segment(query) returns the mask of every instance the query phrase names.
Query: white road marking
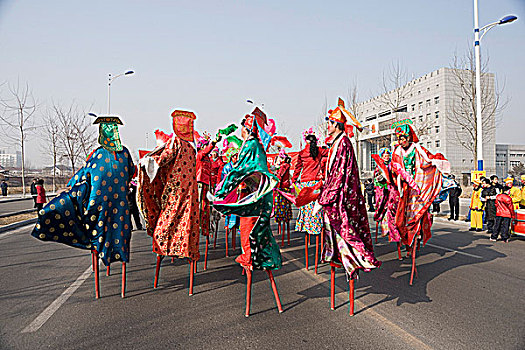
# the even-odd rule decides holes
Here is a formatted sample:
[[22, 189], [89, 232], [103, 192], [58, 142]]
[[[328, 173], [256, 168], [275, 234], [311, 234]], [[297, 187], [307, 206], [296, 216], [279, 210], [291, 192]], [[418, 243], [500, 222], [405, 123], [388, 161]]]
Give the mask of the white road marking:
[[58, 310], [92, 273], [92, 266], [90, 265], [63, 293], [56, 299], [38, 316], [34, 319], [32, 323], [22, 330], [21, 333], [31, 333], [36, 331], [41, 328], [48, 319]]
[[428, 243], [427, 244], [428, 246], [440, 249], [447, 251], [454, 252], [467, 256], [479, 259], [483, 259], [483, 257], [476, 255], [467, 253], [449, 248], [444, 247]]

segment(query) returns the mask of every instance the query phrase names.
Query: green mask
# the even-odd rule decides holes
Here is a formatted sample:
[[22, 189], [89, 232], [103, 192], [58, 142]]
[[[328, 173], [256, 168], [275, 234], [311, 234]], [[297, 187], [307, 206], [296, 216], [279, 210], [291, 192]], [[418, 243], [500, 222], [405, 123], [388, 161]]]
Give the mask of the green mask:
[[122, 151], [123, 149], [120, 138], [118, 129], [118, 125], [115, 123], [99, 123], [99, 137], [98, 141], [100, 145], [104, 148], [109, 151]]

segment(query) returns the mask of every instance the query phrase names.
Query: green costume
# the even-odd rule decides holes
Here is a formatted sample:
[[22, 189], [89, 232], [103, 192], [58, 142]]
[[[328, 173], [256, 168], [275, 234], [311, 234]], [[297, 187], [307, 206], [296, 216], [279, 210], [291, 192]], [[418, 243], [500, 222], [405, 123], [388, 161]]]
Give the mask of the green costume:
[[[282, 260], [279, 248], [272, 234], [270, 227], [270, 218], [273, 202], [273, 190], [278, 183], [278, 179], [268, 170], [266, 153], [258, 140], [254, 137], [247, 139], [241, 150], [235, 167], [231, 170], [220, 184], [213, 200], [213, 206], [224, 215], [234, 214], [243, 218], [250, 217], [258, 217], [249, 233], [249, 252], [247, 251], [248, 247], [243, 244], [243, 253], [235, 260], [242, 265], [250, 265], [257, 269], [277, 269], [281, 267]], [[243, 231], [243, 221], [241, 221], [241, 244], [243, 239], [243, 234], [248, 234], [245, 226]]]

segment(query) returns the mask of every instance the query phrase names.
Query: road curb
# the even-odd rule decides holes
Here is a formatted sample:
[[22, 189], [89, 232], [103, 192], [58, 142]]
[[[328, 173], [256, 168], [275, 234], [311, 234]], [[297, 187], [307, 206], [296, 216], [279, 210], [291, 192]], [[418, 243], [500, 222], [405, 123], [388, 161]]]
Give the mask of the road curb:
[[32, 218], [34, 219], [30, 219], [18, 222], [1, 227], [0, 228], [0, 234], [3, 233], [7, 232], [14, 229], [28, 225], [35, 223], [36, 223], [37, 219], [38, 218]]

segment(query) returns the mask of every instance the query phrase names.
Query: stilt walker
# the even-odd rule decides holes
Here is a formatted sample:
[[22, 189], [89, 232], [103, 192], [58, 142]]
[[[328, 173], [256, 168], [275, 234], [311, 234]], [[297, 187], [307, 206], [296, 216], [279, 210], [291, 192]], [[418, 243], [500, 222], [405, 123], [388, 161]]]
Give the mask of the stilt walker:
[[217, 142], [221, 140], [222, 136], [218, 133], [215, 140], [211, 141], [209, 134], [205, 133], [201, 137], [197, 135], [197, 148], [198, 150], [196, 160], [196, 173], [198, 185], [199, 201], [199, 221], [201, 234], [205, 237], [206, 241], [204, 269], [207, 269], [207, 254], [209, 242], [210, 226], [210, 204], [207, 195], [210, 190], [211, 178], [211, 172], [212, 164], [209, 156], [213, 150]]
[[324, 212], [325, 241], [322, 257], [323, 261], [331, 264], [332, 308], [334, 308], [335, 267], [343, 267], [350, 281], [349, 285], [351, 292], [349, 305], [353, 306], [353, 281], [357, 276], [359, 270], [369, 271], [380, 266], [380, 262], [375, 258], [364, 198], [360, 188], [359, 173], [353, 147], [345, 128], [348, 118], [356, 127], [361, 128], [360, 124], [344, 107], [344, 102], [339, 98], [338, 107], [333, 111], [329, 111], [327, 127], [329, 136], [330, 148], [323, 185], [314, 212], [322, 205]]
[[161, 264], [164, 257], [168, 256], [188, 259], [190, 266], [189, 272], [190, 278], [189, 295], [193, 295], [193, 283], [196, 263], [199, 259], [199, 210], [198, 193], [196, 177], [196, 162], [195, 149], [193, 145], [193, 123], [196, 118], [195, 113], [177, 110], [172, 113], [174, 134], [170, 136], [163, 142], [158, 142], [158, 146], [152, 151], [145, 155], [140, 161], [138, 196], [139, 200], [139, 205], [146, 223], [146, 232], [152, 239], [153, 252], [157, 254], [155, 274], [153, 287], [157, 289]]
[[135, 168], [129, 152], [122, 144], [117, 127], [123, 123], [118, 116], [97, 116], [93, 124], [99, 124], [99, 133], [98, 142], [100, 146], [89, 155], [84, 166], [73, 176], [68, 185], [71, 189], [61, 193], [47, 204], [39, 213], [38, 220], [32, 235], [40, 240], [49, 241], [55, 241], [79, 248], [91, 250], [93, 268], [95, 280], [95, 293], [96, 299], [100, 297], [98, 265], [99, 257], [107, 268], [108, 276], [110, 263], [120, 260], [123, 264], [122, 288], [121, 295], [125, 297], [125, 265], [129, 260], [129, 250], [131, 234], [131, 223], [129, 205], [127, 197], [130, 182]]
[[[242, 144], [241, 140], [234, 136], [230, 136], [226, 141], [229, 143], [226, 147], [224, 153], [224, 157], [227, 163], [222, 169], [221, 178], [221, 183], [227, 175], [235, 166], [237, 162], [239, 149]], [[231, 234], [232, 244], [232, 249], [236, 250], [236, 233], [239, 228], [240, 222], [240, 218], [234, 214], [230, 214], [225, 216], [225, 245], [228, 238], [228, 234]], [[231, 195], [238, 197], [240, 193], [235, 193]]]
[[451, 168], [449, 162], [440, 154], [433, 155], [418, 143], [418, 139], [411, 125], [411, 120], [404, 120], [392, 124], [398, 143], [393, 152], [391, 166], [394, 181], [401, 195], [396, 215], [396, 225], [400, 233], [402, 242], [407, 246], [412, 258], [412, 264], [410, 280], [412, 286], [414, 276], [417, 272], [416, 267], [416, 248], [420, 241], [424, 245], [430, 239], [433, 217], [429, 211], [429, 207], [438, 195], [442, 186], [442, 170]]
[[375, 154], [371, 156], [375, 161], [377, 166], [374, 172], [374, 179], [376, 202], [376, 210], [374, 216], [376, 223], [376, 243], [377, 241], [377, 227], [381, 226], [382, 236], [388, 236], [389, 242], [396, 242], [398, 254], [398, 259], [402, 261], [401, 250], [401, 237], [395, 220], [398, 204], [400, 199], [399, 192], [396, 185], [395, 185], [390, 164], [391, 154], [390, 148], [380, 148], [378, 156]]
[[[279, 183], [274, 192], [273, 205], [274, 219], [278, 225], [278, 232], [281, 236], [281, 247], [284, 247], [285, 241], [286, 229], [292, 217], [291, 202], [282, 193], [291, 194], [290, 171], [290, 165], [291, 159], [285, 152], [283, 147], [276, 158], [273, 171], [279, 180]], [[289, 245], [289, 238], [288, 243]]]
[[[302, 131], [303, 139], [306, 143], [305, 148], [299, 152], [295, 161], [292, 182], [299, 191], [307, 187], [314, 187], [320, 184], [324, 174], [324, 169], [328, 153], [327, 149], [318, 146], [318, 140], [311, 126], [308, 130]], [[322, 229], [323, 215], [322, 210], [313, 214], [314, 203], [312, 202], [299, 208], [299, 213], [296, 222], [295, 231], [305, 232], [305, 265], [308, 270], [308, 235], [312, 235], [316, 236], [316, 251], [319, 249], [317, 236], [321, 235]], [[316, 273], [319, 260], [316, 255], [315, 268]]]
[[[213, 199], [213, 206], [224, 215], [235, 214], [241, 217], [240, 224], [242, 254], [235, 259], [245, 270], [247, 277], [246, 307], [245, 316], [248, 317], [250, 313], [252, 273], [254, 269], [261, 269], [266, 271], [270, 280], [278, 310], [283, 312], [272, 271], [281, 268], [282, 260], [278, 245], [273, 237], [270, 227], [270, 216], [272, 209], [272, 191], [277, 185], [278, 179], [268, 171], [264, 142], [270, 138], [265, 129], [267, 125], [266, 116], [257, 106], [252, 114], [246, 116], [242, 122], [242, 135], [244, 143], [239, 153], [238, 161], [221, 183]], [[240, 196], [236, 195], [240, 190]]]

